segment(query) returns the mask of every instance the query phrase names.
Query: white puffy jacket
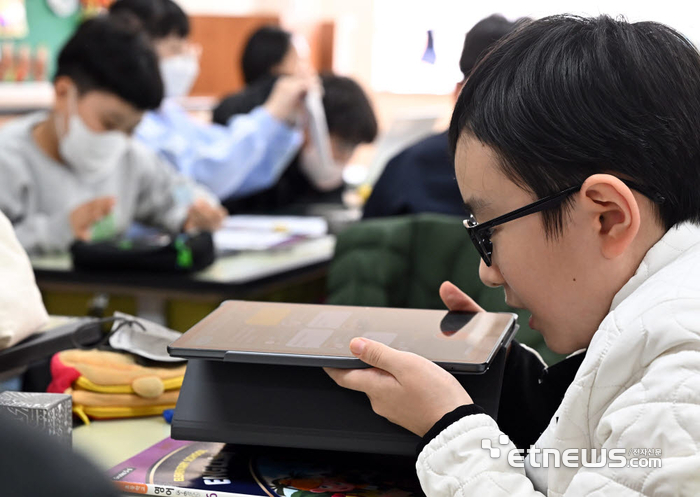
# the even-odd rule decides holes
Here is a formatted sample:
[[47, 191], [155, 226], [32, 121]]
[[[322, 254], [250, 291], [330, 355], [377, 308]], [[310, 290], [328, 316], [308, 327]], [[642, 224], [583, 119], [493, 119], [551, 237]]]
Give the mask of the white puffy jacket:
[[[614, 297], [610, 311], [594, 335], [585, 357], [559, 408], [535, 446], [541, 448], [564, 449], [624, 449], [630, 467], [552, 467], [554, 455], [548, 458], [551, 467], [543, 469], [541, 459], [527, 457], [524, 469], [514, 468], [507, 462], [507, 452], [515, 446], [499, 444], [500, 431], [495, 421], [485, 414], [469, 415], [447, 427], [421, 451], [416, 465], [421, 484], [427, 496], [574, 496], [607, 495], [700, 496], [700, 226], [683, 222], [672, 229], [648, 251], [635, 274]], [[657, 464], [640, 460], [646, 458], [639, 449], [661, 449], [661, 467], [631, 467]], [[489, 450], [481, 447], [483, 439], [489, 439], [492, 447], [500, 449], [500, 457], [492, 458]]]

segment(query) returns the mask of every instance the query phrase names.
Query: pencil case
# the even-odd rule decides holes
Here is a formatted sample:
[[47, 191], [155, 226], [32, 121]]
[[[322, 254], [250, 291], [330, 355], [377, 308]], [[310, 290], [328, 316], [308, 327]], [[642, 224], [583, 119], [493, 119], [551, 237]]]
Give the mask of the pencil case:
[[194, 234], [183, 233], [176, 235], [162, 235], [155, 237], [132, 240], [128, 239], [121, 239], [91, 242], [77, 241], [71, 245], [70, 250], [74, 268], [78, 270], [103, 271], [140, 271], [170, 273], [184, 273], [201, 270], [212, 264], [216, 258], [212, 235], [206, 232]]
[[55, 354], [51, 361], [51, 370], [52, 380], [47, 391], [57, 393], [69, 393], [73, 399], [73, 412], [86, 423], [91, 419], [118, 418], [159, 415], [166, 409], [174, 409], [186, 369], [185, 365], [171, 366], [144, 366], [136, 363], [136, 358], [132, 354], [98, 350], [85, 350], [71, 349]]

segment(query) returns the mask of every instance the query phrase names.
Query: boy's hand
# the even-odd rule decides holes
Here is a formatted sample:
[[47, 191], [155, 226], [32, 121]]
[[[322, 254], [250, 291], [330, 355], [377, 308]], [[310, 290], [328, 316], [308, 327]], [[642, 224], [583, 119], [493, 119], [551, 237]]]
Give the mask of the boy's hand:
[[396, 350], [381, 343], [364, 338], [354, 338], [349, 345], [352, 353], [364, 362], [374, 367], [367, 369], [344, 369], [324, 368], [335, 382], [342, 387], [366, 393], [376, 413], [420, 436], [425, 435], [430, 428], [446, 414], [460, 406], [473, 403], [471, 398], [456, 379], [450, 373], [428, 360], [415, 354]]
[[280, 76], [275, 83], [270, 95], [264, 104], [264, 108], [276, 119], [283, 122], [293, 123], [301, 109], [303, 100], [308, 90], [318, 84], [316, 76]]
[[82, 204], [75, 208], [69, 215], [69, 220], [74, 237], [79, 240], [86, 241], [90, 240], [90, 231], [93, 224], [109, 214], [112, 210], [115, 204], [115, 197], [111, 196], [107, 196], [97, 198]]
[[474, 300], [449, 281], [444, 281], [438, 291], [443, 302], [450, 311], [480, 312], [484, 312], [484, 309], [479, 306]]
[[[366, 393], [376, 413], [420, 436], [424, 436], [430, 428], [446, 414], [463, 405], [472, 404], [472, 399], [457, 380], [449, 373], [429, 360], [415, 354], [396, 350], [381, 343], [364, 338], [354, 338], [350, 344], [351, 352], [364, 362], [374, 367], [367, 369], [346, 369], [324, 368], [335, 382], [342, 387]], [[441, 298], [450, 311], [483, 312], [484, 310], [472, 299], [450, 282], [443, 282], [439, 291]]]
[[189, 209], [187, 218], [184, 225], [184, 230], [187, 231], [199, 230], [204, 231], [217, 231], [221, 226], [223, 221], [227, 214], [226, 210], [221, 205], [213, 205], [203, 198], [198, 198], [192, 204]]

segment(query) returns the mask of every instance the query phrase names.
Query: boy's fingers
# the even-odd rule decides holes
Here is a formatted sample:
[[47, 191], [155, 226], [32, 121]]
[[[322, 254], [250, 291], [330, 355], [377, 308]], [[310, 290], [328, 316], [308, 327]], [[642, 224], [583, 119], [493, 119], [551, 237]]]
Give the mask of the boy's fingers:
[[401, 352], [386, 345], [366, 338], [359, 337], [353, 339], [350, 343], [350, 349], [353, 354], [365, 363], [369, 365], [383, 370], [395, 376], [400, 374], [406, 361], [406, 352]]
[[344, 388], [369, 394], [371, 391], [381, 387], [382, 381], [388, 378], [392, 378], [390, 374], [385, 371], [376, 368], [356, 369], [323, 368], [324, 370], [338, 385]]
[[474, 300], [449, 281], [444, 281], [440, 287], [439, 292], [441, 298], [443, 302], [450, 311], [481, 312], [485, 311]]
[[115, 201], [114, 197], [104, 197], [100, 199], [98, 203], [101, 215], [104, 216], [110, 213], [114, 207]]

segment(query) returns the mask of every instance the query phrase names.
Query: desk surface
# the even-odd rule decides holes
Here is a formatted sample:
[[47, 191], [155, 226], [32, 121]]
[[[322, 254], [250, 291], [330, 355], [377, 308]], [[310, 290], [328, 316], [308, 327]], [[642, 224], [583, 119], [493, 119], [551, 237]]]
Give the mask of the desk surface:
[[41, 285], [45, 283], [57, 283], [79, 285], [103, 285], [135, 287], [164, 290], [204, 291], [228, 293], [234, 290], [247, 288], [277, 279], [298, 276], [300, 272], [306, 272], [316, 269], [324, 269], [332, 258], [335, 246], [335, 236], [330, 235], [319, 238], [303, 240], [289, 246], [266, 251], [254, 252], [244, 252], [219, 257], [214, 264], [202, 271], [192, 274], [181, 274], [102, 272], [74, 271], [69, 254], [63, 254], [35, 257], [31, 258], [37, 281]]
[[82, 425], [73, 430], [73, 449], [90, 459], [101, 469], [106, 471], [111, 468], [162, 440], [170, 436], [170, 426], [161, 416], [121, 420], [94, 421], [89, 425]]

